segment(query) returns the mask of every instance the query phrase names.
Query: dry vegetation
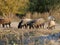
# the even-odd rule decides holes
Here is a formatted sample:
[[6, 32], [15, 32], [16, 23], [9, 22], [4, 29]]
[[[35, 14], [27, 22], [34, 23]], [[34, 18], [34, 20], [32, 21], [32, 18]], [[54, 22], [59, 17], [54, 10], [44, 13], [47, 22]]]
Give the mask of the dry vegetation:
[[[39, 36], [46, 36], [50, 34], [55, 34], [55, 33], [59, 33], [60, 32], [60, 29], [58, 29], [58, 30], [54, 29], [54, 30], [48, 30], [48, 29], [17, 29], [17, 28], [0, 28], [0, 45], [8, 45], [11, 44], [11, 45], [24, 45], [23, 41], [25, 38], [29, 38], [30, 39], [30, 38], [39, 37]], [[0, 1], [1, 4], [0, 5], [2, 6], [0, 8], [2, 10], [0, 12], [2, 11], [2, 13], [6, 13], [6, 17], [8, 15], [8, 17], [10, 17], [12, 22], [14, 22], [14, 21], [20, 21], [20, 18], [19, 18], [15, 16], [15, 13], [19, 12], [18, 13], [26, 13], [26, 18], [32, 18], [33, 19], [39, 18], [42, 17], [47, 20], [47, 18], [49, 16], [49, 12], [39, 13], [38, 12], [33, 12], [32, 14], [31, 12], [25, 12], [26, 10], [29, 6], [28, 6], [29, 0], [25, 0], [25, 1], [24, 0], [20, 0], [20, 1], [13, 0], [13, 1], [8, 0], [10, 1], [6, 0], [6, 1], [2, 1], [2, 0]], [[55, 9], [50, 12], [52, 16], [54, 16], [56, 18], [56, 22], [59, 22], [60, 23], [59, 19], [60, 20], [60, 8], [59, 9], [57, 8]], [[55, 45], [54, 43], [56, 43], [55, 41], [52, 40], [52, 41], [49, 41], [49, 40], [44, 40], [45, 41], [44, 44], [41, 45]], [[39, 41], [41, 41], [41, 40], [36, 40], [34, 42], [29, 43], [28, 45], [40, 45], [40, 42]], [[5, 5], [8, 4], [7, 7]], [[10, 6], [12, 7], [10, 8]], [[1, 42], [3, 43], [1, 44]], [[7, 3], [5, 4], [5, 3]], [[5, 7], [3, 8], [3, 7]], [[11, 8], [13, 8], [11, 9]], [[19, 10], [17, 11], [17, 10]], [[9, 15], [11, 15], [9, 16]], [[3, 2], [3, 3], [2, 2]], [[11, 4], [10, 3], [11, 3]], [[4, 16], [4, 15], [3, 15]], [[57, 45], [57, 44], [56, 45]]]
[[[12, 42], [14, 40], [15, 40], [13, 44], [15, 43], [18, 44], [18, 40], [20, 40], [20, 42], [19, 45], [22, 45], [23, 44], [23, 42], [21, 42], [21, 40], [22, 40], [28, 37], [28, 38], [34, 38], [34, 37], [45, 36], [45, 35], [49, 35], [49, 34], [55, 34], [55, 33], [59, 33], [60, 32], [60, 30], [46, 30], [46, 29], [17, 29], [17, 28], [2, 28], [2, 29], [0, 29], [0, 40], [5, 41], [5, 42], [1, 42], [7, 45], [10, 45], [7, 43], [10, 41]], [[35, 44], [35, 42], [33, 42], [27, 45], [30, 45], [31, 44], [31, 45], [34, 45]], [[36, 42], [36, 44], [39, 44], [39, 41], [38, 42]], [[50, 44], [50, 42], [45, 45]], [[7, 42], [5, 43], [5, 42]], [[6, 41], [5, 40], [6, 40]], [[12, 41], [11, 40], [12, 40]], [[16, 42], [15, 41], [16, 41]], [[11, 43], [10, 44], [11, 44]]]
[[9, 34], [14, 34], [18, 35], [26, 33], [31, 33], [29, 32], [34, 33], [35, 36], [47, 35], [51, 34], [58, 33], [60, 32], [60, 30], [54, 30], [42, 29], [18, 29], [10, 28], [12, 29], [8, 28], [5, 29], [6, 28], [4, 28], [2, 29], [0, 29], [0, 34], [6, 35]]
[[[7, 44], [9, 41], [14, 39], [15, 41], [17, 41], [17, 42], [14, 42], [15, 43], [18, 44], [18, 40], [20, 40], [20, 42], [19, 45], [23, 45], [21, 41], [23, 39], [25, 38], [25, 36], [28, 36], [29, 38], [38, 37], [42, 35], [42, 36], [49, 35], [49, 34], [55, 34], [55, 33], [59, 33], [60, 31], [59, 29], [57, 30], [55, 29], [55, 30], [48, 30], [48, 29], [16, 29], [16, 28], [3, 28], [2, 29], [0, 28], [0, 40], [4, 39], [3, 41], [6, 40], [5, 42], [7, 41], [7, 43], [6, 44], [9, 45]], [[35, 18], [40, 18], [41, 17], [45, 18], [47, 20], [47, 18], [46, 17], [48, 17], [49, 13], [36, 13], [31, 16], [31, 14], [29, 13], [30, 16], [28, 16], [28, 14], [26, 16], [27, 18], [32, 18], [35, 19]], [[57, 20], [60, 19], [59, 17], [59, 15], [56, 15], [56, 14], [52, 16], [55, 16]], [[29, 43], [28, 45], [34, 45], [35, 44], [35, 42]], [[44, 45], [50, 45], [50, 44], [53, 45], [50, 43], [50, 41], [48, 43]], [[39, 41], [37, 41], [36, 45], [38, 45], [39, 44]], [[14, 16], [14, 21], [16, 21]], [[16, 19], [18, 18], [16, 17]], [[4, 39], [5, 37], [6, 39]], [[35, 15], [36, 14], [36, 16]], [[37, 15], [38, 15], [38, 16]], [[31, 16], [31, 17], [30, 16]], [[19, 19], [18, 20], [19, 20]]]
[[35, 19], [38, 18], [42, 17], [46, 19], [47, 21], [47, 19], [50, 14], [49, 13], [51, 13], [51, 15], [55, 17], [56, 18], [56, 22], [60, 22], [59, 19], [60, 19], [60, 15], [59, 11], [60, 13], [59, 9], [55, 10], [54, 10], [50, 12], [46, 12], [42, 13], [35, 12], [32, 14], [31, 12], [27, 12], [26, 17], [29, 18]]

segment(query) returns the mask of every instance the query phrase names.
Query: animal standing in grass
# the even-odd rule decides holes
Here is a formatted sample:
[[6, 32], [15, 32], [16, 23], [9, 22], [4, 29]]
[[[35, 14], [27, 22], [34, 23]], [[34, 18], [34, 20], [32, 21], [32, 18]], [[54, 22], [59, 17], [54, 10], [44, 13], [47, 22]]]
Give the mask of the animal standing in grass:
[[11, 27], [10, 24], [11, 24], [11, 20], [8, 18], [3, 18], [5, 19], [0, 19], [0, 25], [1, 23], [4, 28], [6, 25], [6, 28], [8, 24], [10, 28]]
[[43, 27], [44, 28], [45, 23], [45, 19], [43, 18], [39, 18], [38, 20], [37, 18], [34, 24], [34, 27], [37, 28], [41, 27], [42, 28]]
[[19, 28], [28, 28], [29, 26], [29, 28], [33, 27], [32, 24], [32, 22], [33, 24], [32, 19], [31, 19], [25, 18], [27, 19], [23, 19], [19, 22], [18, 27]]
[[53, 28], [55, 29], [56, 24], [54, 20], [52, 20], [48, 22], [48, 27], [46, 28], [50, 29], [54, 29]]
[[30, 30], [32, 28], [36, 28], [43, 27], [44, 29], [45, 21], [43, 18], [38, 18], [40, 19], [23, 19], [23, 20], [22, 24], [21, 22], [19, 22], [20, 24], [19, 23], [18, 28], [22, 27], [20, 28], [24, 27], [27, 28], [28, 26]]

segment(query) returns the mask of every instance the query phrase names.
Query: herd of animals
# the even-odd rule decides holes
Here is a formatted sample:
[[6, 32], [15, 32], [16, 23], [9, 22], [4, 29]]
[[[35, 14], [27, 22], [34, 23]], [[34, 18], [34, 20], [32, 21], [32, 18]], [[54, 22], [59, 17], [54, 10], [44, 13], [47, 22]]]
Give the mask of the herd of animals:
[[27, 19], [22, 19], [19, 23], [18, 28], [28, 28], [29, 26], [29, 29], [34, 28], [44, 28], [46, 23], [47, 23], [48, 27], [47, 25], [47, 29], [51, 29], [55, 28], [56, 22], [55, 24], [55, 20], [51, 19], [53, 20], [46, 21], [44, 18], [34, 19], [29, 19], [25, 18]]
[[[20, 29], [25, 28], [27, 29], [29, 26], [29, 29], [34, 28], [32, 29], [37, 28], [44, 28], [46, 23], [47, 23], [48, 27], [47, 25], [47, 29], [51, 29], [55, 28], [56, 23], [55, 20], [54, 18], [54, 20], [52, 19], [46, 21], [44, 18], [32, 19], [24, 18], [26, 19], [21, 19], [21, 20], [18, 25], [18, 28], [22, 28]], [[7, 19], [0, 19], [0, 25], [1, 23], [4, 28], [6, 25], [6, 28], [8, 24], [10, 28], [11, 27], [10, 23], [11, 25], [11, 20]]]

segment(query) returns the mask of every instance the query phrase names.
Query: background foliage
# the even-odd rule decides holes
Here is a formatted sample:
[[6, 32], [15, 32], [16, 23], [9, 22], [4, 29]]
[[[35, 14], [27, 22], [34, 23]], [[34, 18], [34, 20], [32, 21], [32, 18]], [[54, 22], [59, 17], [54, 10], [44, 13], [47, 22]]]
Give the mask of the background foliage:
[[28, 0], [0, 0], [0, 13], [2, 13], [8, 15], [14, 14], [17, 13], [24, 13], [25, 12], [27, 8]]
[[0, 0], [0, 15], [4, 15], [2, 14], [6, 15], [4, 14], [8, 15], [17, 14], [15, 13], [23, 14], [27, 12], [27, 11], [34, 12], [43, 12], [41, 13], [45, 12], [49, 12], [50, 10], [54, 10], [56, 7], [57, 9], [60, 8], [60, 0]]
[[60, 0], [28, 0], [30, 1], [30, 5], [29, 10], [33, 12], [35, 11], [40, 12], [49, 12], [49, 11], [54, 9], [55, 8], [60, 5]]

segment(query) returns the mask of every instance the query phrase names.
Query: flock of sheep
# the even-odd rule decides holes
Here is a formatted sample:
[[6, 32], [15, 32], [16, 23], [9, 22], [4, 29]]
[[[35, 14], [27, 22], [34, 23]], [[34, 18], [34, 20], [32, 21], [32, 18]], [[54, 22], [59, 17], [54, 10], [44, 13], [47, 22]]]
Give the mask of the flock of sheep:
[[[20, 29], [25, 28], [27, 29], [29, 26], [29, 29], [34, 28], [32, 29], [37, 28], [44, 28], [45, 24], [47, 23], [48, 26], [46, 27], [49, 29], [51, 29], [55, 28], [56, 22], [55, 24], [55, 20], [51, 19], [47, 21], [43, 18], [34, 19], [30, 19], [27, 18], [23, 19], [19, 22], [18, 27], [18, 28], [22, 28]], [[6, 18], [7, 19], [0, 19], [0, 25], [1, 23], [4, 28], [6, 25], [6, 28], [8, 24], [10, 28], [11, 27], [10, 23], [11, 25], [11, 20]]]
[[47, 27], [48, 29], [52, 29], [55, 28], [56, 22], [55, 24], [55, 20], [52, 19], [47, 21], [43, 18], [35, 19], [29, 19], [25, 18], [27, 19], [22, 19], [19, 23], [18, 28], [28, 28], [29, 26], [29, 29], [34, 28], [44, 28], [46, 23], [47, 23], [48, 26]]

